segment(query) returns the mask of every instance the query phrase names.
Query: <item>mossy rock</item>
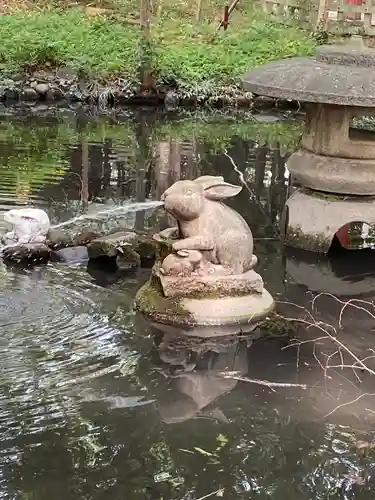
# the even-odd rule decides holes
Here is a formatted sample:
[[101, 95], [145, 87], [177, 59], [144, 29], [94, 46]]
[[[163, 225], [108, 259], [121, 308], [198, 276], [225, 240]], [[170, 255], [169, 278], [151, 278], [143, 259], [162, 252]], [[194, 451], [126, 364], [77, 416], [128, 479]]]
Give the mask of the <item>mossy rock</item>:
[[128, 270], [136, 268], [141, 265], [141, 259], [138, 253], [130, 247], [126, 247], [117, 253], [116, 260], [116, 265], [119, 270]]
[[46, 244], [53, 250], [59, 250], [63, 248], [73, 247], [78, 246], [86, 246], [92, 241], [100, 236], [97, 232], [94, 231], [89, 228], [84, 228], [81, 232], [77, 233], [65, 232], [59, 229], [50, 229], [48, 233]]
[[259, 323], [258, 327], [261, 331], [261, 337], [288, 337], [291, 335], [295, 335], [297, 331], [297, 324], [296, 322], [283, 317], [276, 312], [273, 312], [266, 318]]
[[44, 244], [40, 243], [30, 243], [28, 244], [16, 245], [5, 248], [1, 251], [1, 256], [5, 261], [9, 261], [16, 262], [20, 264], [24, 264], [45, 263], [49, 261], [51, 256], [51, 249]]
[[318, 253], [326, 254], [331, 246], [332, 240], [324, 234], [320, 234], [312, 235], [303, 233], [300, 227], [292, 228], [294, 227], [288, 227], [286, 236], [283, 239], [283, 243], [292, 247], [297, 248], [301, 248], [307, 251]]
[[160, 283], [160, 281], [154, 276], [151, 277], [138, 291], [136, 295], [134, 305], [136, 310], [137, 310], [146, 316], [151, 318], [156, 322], [167, 324], [184, 324], [189, 325], [194, 324], [193, 318], [190, 313], [185, 310], [180, 304], [180, 300], [171, 300], [164, 297]]
[[103, 257], [107, 257], [111, 258], [115, 257], [119, 254], [125, 255], [129, 249], [133, 249], [137, 242], [137, 235], [133, 232], [118, 232], [93, 240], [88, 246], [89, 259], [94, 259]]
[[161, 263], [169, 254], [173, 253], [172, 245], [175, 240], [173, 239], [168, 239], [162, 240], [161, 238], [157, 238], [157, 234], [155, 239], [154, 239], [156, 246], [156, 261]]
[[134, 249], [139, 255], [142, 262], [146, 261], [149, 262], [154, 262], [155, 260], [158, 246], [157, 243], [153, 237], [153, 234], [145, 231], [136, 231], [137, 237], [137, 241], [136, 245]]

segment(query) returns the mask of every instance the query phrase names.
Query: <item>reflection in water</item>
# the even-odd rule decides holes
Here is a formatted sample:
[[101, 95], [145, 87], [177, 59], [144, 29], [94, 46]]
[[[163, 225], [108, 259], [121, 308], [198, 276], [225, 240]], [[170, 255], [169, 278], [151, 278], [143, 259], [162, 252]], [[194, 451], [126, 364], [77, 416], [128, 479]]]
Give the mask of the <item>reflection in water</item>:
[[164, 389], [157, 406], [159, 414], [163, 422], [168, 423], [182, 422], [195, 417], [216, 419], [225, 423], [229, 423], [222, 410], [218, 407], [205, 411], [208, 405], [212, 404], [220, 396], [234, 389], [237, 384], [237, 379], [225, 379], [223, 374], [228, 371], [241, 375], [247, 372], [247, 347], [252, 341], [248, 339], [240, 342], [235, 338], [225, 338], [213, 341], [188, 338], [164, 335], [158, 342], [157, 353], [162, 363], [159, 369], [164, 376], [171, 381], [171, 386], [166, 392]]
[[[304, 499], [349, 498], [374, 499], [374, 439], [372, 401], [372, 377], [357, 372], [332, 369], [327, 375], [317, 362], [334, 353], [334, 345], [307, 343], [293, 346], [287, 339], [232, 338], [188, 339], [154, 332], [131, 310], [134, 293], [150, 274], [146, 268], [126, 275], [70, 255], [58, 262], [29, 270], [0, 266], [1, 367], [0, 372], [0, 486], [2, 498], [73, 499], [84, 498], [193, 500], [221, 490], [225, 499], [259, 497], [297, 500]], [[320, 291], [360, 295], [373, 293], [372, 276], [368, 266], [349, 274], [344, 260], [307, 261], [302, 255], [285, 257], [278, 241], [280, 217], [286, 197], [286, 159], [299, 140], [300, 123], [234, 116], [163, 117], [151, 112], [90, 118], [83, 113], [62, 109], [46, 116], [3, 116], [0, 128], [0, 211], [29, 203], [46, 209], [54, 224], [98, 212], [113, 213], [127, 211], [127, 227], [164, 229], [170, 222], [164, 212], [152, 204], [173, 181], [203, 175], [222, 175], [230, 182], [245, 185], [240, 195], [231, 201], [253, 230], [261, 274], [274, 297], [307, 306]], [[353, 348], [366, 349], [371, 343], [372, 323], [348, 313], [343, 334]], [[320, 320], [333, 321], [339, 311], [322, 296], [318, 311]], [[291, 387], [270, 387], [266, 381], [283, 382]]]

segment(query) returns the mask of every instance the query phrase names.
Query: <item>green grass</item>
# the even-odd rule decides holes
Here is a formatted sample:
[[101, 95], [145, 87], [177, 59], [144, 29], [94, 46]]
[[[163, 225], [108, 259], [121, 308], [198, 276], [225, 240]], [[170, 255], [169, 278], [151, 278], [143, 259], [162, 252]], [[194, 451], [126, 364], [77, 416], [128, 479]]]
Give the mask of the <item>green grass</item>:
[[[240, 76], [251, 68], [272, 60], [299, 55], [312, 55], [316, 45], [308, 33], [297, 28], [288, 28], [278, 23], [255, 18], [252, 12], [241, 15], [241, 22], [235, 23], [239, 16], [234, 16], [231, 27], [225, 32], [221, 29], [212, 42], [212, 39], [216, 26], [208, 25], [201, 25], [199, 30], [192, 24], [167, 21], [160, 26], [160, 34], [155, 36], [156, 53], [155, 62], [159, 76], [174, 78], [178, 81], [187, 81], [199, 83], [206, 81], [214, 81], [224, 85], [230, 83], [235, 83]], [[165, 28], [164, 24], [168, 25], [168, 32]]]
[[[160, 81], [173, 81], [182, 86], [198, 86], [204, 83], [209, 87], [236, 83], [239, 76], [252, 67], [274, 59], [313, 53], [315, 43], [307, 32], [291, 27], [287, 28], [252, 11], [234, 12], [228, 32], [221, 31], [212, 39], [217, 23], [202, 22], [198, 24], [190, 19], [182, 19], [166, 15], [152, 24], [152, 61], [155, 78]], [[68, 65], [80, 73], [93, 79], [107, 79], [113, 76], [122, 76], [135, 82], [141, 57], [139, 53], [139, 27], [122, 23], [120, 10], [114, 19], [86, 17], [81, 9], [58, 10], [49, 9], [36, 12], [23, 12], [0, 16], [0, 73], [10, 76], [17, 72], [48, 66]]]
[[1, 62], [0, 70], [10, 73], [30, 67], [42, 66], [47, 64], [68, 65], [85, 74], [103, 77], [119, 72], [127, 77], [135, 77], [138, 40], [138, 29], [131, 26], [125, 26], [115, 22], [109, 22], [102, 18], [91, 19], [84, 16], [80, 10], [72, 10], [64, 11], [52, 10], [32, 13], [19, 13], [0, 17]]

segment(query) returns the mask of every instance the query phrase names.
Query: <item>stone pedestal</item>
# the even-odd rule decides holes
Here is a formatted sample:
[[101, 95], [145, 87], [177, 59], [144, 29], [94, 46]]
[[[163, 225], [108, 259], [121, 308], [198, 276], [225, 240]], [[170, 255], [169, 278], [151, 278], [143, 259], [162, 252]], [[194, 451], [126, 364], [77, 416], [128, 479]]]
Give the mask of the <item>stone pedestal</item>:
[[[257, 289], [236, 295], [225, 296], [225, 290], [218, 290], [210, 295], [207, 290], [197, 293], [197, 297], [176, 295], [166, 297], [163, 288], [160, 278], [154, 270], [152, 276], [148, 282], [140, 288], [136, 296], [135, 303], [136, 308], [152, 322], [182, 328], [185, 334], [196, 336], [220, 336], [252, 331], [259, 321], [265, 318], [274, 308], [274, 300], [267, 290], [263, 287], [263, 283], [259, 275], [253, 271]], [[262, 285], [259, 291], [259, 279]]]

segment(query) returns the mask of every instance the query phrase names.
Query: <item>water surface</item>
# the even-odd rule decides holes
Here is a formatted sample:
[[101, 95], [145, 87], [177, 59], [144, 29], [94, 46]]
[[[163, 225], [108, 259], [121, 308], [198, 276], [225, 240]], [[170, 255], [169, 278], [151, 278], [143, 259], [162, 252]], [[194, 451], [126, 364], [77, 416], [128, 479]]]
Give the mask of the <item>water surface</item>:
[[[153, 332], [132, 310], [134, 294], [150, 273], [146, 268], [129, 275], [80, 263], [57, 263], [30, 269], [0, 267], [0, 392], [0, 486], [2, 498], [65, 499], [193, 500], [212, 494], [210, 498], [298, 500], [338, 498], [374, 499], [374, 398], [373, 376], [337, 367], [324, 372], [324, 360], [337, 365], [336, 345], [326, 339], [297, 346], [286, 338], [238, 338], [207, 340], [178, 338]], [[281, 213], [287, 194], [286, 158], [298, 144], [302, 125], [284, 116], [258, 116], [257, 121], [237, 116], [163, 116], [150, 111], [91, 116], [89, 110], [40, 110], [2, 113], [0, 125], [0, 210], [29, 205], [44, 208], [56, 224], [75, 216], [158, 199], [165, 188], [177, 179], [209, 174], [223, 175], [228, 182], [244, 184], [244, 189], [231, 205], [241, 212], [253, 230], [260, 273], [286, 315], [301, 316], [301, 309], [283, 302], [291, 302], [311, 309], [311, 299], [322, 291], [363, 300], [371, 300], [374, 288], [372, 253], [355, 258], [319, 259], [284, 251], [279, 241]], [[373, 318], [360, 309], [343, 314], [344, 327], [340, 334], [347, 344], [364, 358], [372, 344]], [[167, 227], [168, 219], [162, 210], [151, 206], [146, 210], [127, 213], [128, 227]], [[321, 296], [316, 303], [316, 318], [337, 326], [342, 305], [333, 297]], [[273, 387], [221, 376], [223, 371], [236, 372], [237, 376], [304, 387]], [[315, 329], [302, 332], [304, 341], [319, 336]]]

